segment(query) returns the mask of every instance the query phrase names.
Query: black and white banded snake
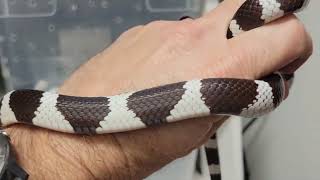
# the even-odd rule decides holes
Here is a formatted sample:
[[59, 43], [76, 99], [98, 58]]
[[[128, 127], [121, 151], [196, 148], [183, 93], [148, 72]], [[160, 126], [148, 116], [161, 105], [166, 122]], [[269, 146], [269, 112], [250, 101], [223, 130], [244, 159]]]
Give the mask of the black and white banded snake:
[[[203, 117], [213, 115], [234, 115], [244, 117], [258, 117], [274, 110], [288, 95], [290, 76], [286, 76], [279, 73], [275, 73], [260, 80], [253, 80], [222, 78], [218, 78], [194, 80], [160, 86], [135, 92], [120, 94], [115, 96], [103, 97], [75, 97], [60, 95], [55, 93], [32, 90], [18, 90], [12, 91], [3, 96], [0, 102], [0, 125], [3, 127], [18, 123], [23, 123], [62, 132], [81, 134], [100, 134], [129, 131], [183, 120], [193, 118]], [[228, 39], [234, 37], [241, 33], [263, 25], [288, 14], [292, 14], [306, 6], [309, 0], [247, 0], [236, 13], [230, 24], [227, 34]]]

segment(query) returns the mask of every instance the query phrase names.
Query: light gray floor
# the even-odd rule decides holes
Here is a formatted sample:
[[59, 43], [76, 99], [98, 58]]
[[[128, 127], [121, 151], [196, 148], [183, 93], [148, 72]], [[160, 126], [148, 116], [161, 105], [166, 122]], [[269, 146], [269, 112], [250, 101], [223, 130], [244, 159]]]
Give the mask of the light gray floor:
[[320, 44], [320, 20], [319, 22], [320, 13], [319, 9], [320, 5], [320, 1], [312, 0], [311, 1], [307, 10], [299, 15], [314, 39], [314, 53], [310, 60], [302, 69], [297, 72], [296, 80], [293, 88], [289, 100], [283, 104], [279, 110], [264, 120], [255, 125], [245, 136], [246, 151], [248, 156], [249, 166], [251, 170], [252, 176], [251, 180], [320, 180], [319, 170], [320, 166], [320, 119], [319, 115], [320, 109], [320, 68], [320, 56], [319, 52]]

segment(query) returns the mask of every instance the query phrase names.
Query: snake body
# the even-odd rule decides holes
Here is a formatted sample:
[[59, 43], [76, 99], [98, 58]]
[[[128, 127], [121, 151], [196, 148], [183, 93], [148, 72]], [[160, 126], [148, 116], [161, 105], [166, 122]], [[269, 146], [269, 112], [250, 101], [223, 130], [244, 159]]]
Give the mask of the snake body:
[[[214, 115], [233, 115], [245, 117], [258, 117], [274, 110], [287, 97], [289, 84], [287, 77], [280, 74], [273, 74], [260, 80], [253, 80], [222, 78], [217, 78], [194, 80], [176, 83], [129, 93], [120, 94], [115, 96], [97, 97], [77, 97], [61, 95], [55, 93], [32, 90], [16, 90], [8, 93], [0, 100], [0, 118], [1, 126], [6, 126], [17, 123], [23, 123], [58, 131], [70, 133], [85, 134], [98, 134], [120, 132], [134, 130], [183, 120], [193, 118], [204, 117]], [[247, 31], [279, 18], [285, 15], [290, 14], [300, 9], [306, 5], [307, 1], [303, 0], [247, 0], [236, 13], [230, 24], [227, 34], [228, 39], [236, 36], [243, 31]]]

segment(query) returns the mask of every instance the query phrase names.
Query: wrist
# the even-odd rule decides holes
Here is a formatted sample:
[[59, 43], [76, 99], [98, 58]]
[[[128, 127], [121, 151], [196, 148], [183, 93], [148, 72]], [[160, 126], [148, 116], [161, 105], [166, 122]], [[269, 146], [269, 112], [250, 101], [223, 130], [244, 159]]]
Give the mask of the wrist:
[[[72, 135], [59, 133], [30, 127], [20, 126], [13, 126], [5, 130], [10, 137], [12, 146], [15, 151], [16, 158], [19, 165], [27, 171], [31, 179], [102, 179], [125, 179], [125, 177], [130, 177], [129, 171], [127, 170], [124, 162], [122, 162], [127, 160], [120, 154], [116, 145], [111, 143], [109, 145], [109, 153], [98, 152], [100, 147], [90, 144], [90, 137], [76, 137]], [[84, 149], [83, 146], [87, 147], [91, 146], [92, 149], [88, 148]], [[115, 149], [112, 152], [111, 149]]]

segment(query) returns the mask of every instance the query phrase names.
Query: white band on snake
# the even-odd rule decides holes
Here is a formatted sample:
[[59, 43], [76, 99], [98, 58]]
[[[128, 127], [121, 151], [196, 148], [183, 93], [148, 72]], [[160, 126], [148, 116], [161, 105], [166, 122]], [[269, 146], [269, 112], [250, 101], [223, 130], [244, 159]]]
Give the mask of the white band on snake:
[[[289, 75], [273, 74], [260, 80], [253, 80], [217, 78], [209, 79], [192, 80], [153, 88], [109, 97], [74, 97], [45, 92], [34, 90], [18, 90], [7, 93], [0, 101], [0, 126], [3, 127], [18, 123], [22, 123], [67, 133], [86, 134], [99, 134], [129, 131], [183, 120], [193, 118], [215, 115], [233, 115], [245, 117], [259, 117], [274, 110], [288, 95], [289, 84], [293, 76]], [[288, 14], [291, 14], [301, 9], [307, 5], [308, 0], [247, 0], [239, 9], [234, 16], [226, 33], [228, 38], [232, 38], [243, 32], [256, 28]], [[208, 157], [208, 162], [210, 166], [211, 176], [213, 178], [221, 176], [217, 158]], [[207, 147], [207, 153], [212, 150], [217, 156], [216, 147]]]

